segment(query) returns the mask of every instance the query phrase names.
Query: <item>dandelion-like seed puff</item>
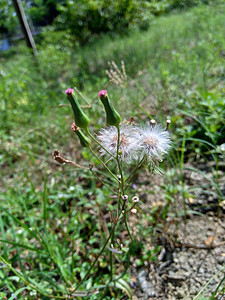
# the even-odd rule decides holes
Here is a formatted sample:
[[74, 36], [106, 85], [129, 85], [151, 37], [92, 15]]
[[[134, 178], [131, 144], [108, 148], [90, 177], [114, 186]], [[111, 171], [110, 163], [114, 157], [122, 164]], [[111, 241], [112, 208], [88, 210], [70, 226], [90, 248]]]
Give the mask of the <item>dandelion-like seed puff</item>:
[[147, 157], [151, 160], [162, 160], [164, 155], [170, 150], [171, 146], [171, 141], [170, 137], [169, 132], [163, 129], [161, 125], [155, 124], [151, 124], [147, 123], [145, 127], [139, 127], [139, 135], [140, 133], [138, 144], [139, 149], [141, 158]]
[[[134, 127], [131, 125], [126, 123], [122, 123], [120, 127], [120, 131], [119, 152], [121, 160], [128, 162], [126, 163], [131, 163], [133, 158], [134, 151], [137, 149], [136, 144], [138, 140], [138, 134]], [[100, 131], [98, 134], [98, 138], [101, 143], [105, 149], [106, 149], [112, 154], [115, 156], [117, 155], [117, 151], [118, 133], [117, 128], [114, 126], [108, 126]], [[108, 155], [108, 154], [104, 149], [100, 149], [101, 154], [104, 155]]]

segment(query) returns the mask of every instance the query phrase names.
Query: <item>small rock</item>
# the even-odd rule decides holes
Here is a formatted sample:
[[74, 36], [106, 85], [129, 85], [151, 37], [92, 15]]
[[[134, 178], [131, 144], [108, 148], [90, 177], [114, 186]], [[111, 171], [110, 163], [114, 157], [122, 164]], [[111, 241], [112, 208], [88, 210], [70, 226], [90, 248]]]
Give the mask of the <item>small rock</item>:
[[179, 262], [178, 258], [174, 258], [174, 263], [178, 263]]
[[224, 264], [225, 262], [225, 256], [221, 256], [217, 258], [219, 259], [217, 260], [219, 264]]
[[185, 262], [187, 261], [186, 257], [182, 256], [180, 256], [179, 260], [181, 264], [187, 263]]
[[185, 291], [183, 289], [179, 289], [177, 292], [177, 295], [178, 299], [183, 299], [185, 295]]

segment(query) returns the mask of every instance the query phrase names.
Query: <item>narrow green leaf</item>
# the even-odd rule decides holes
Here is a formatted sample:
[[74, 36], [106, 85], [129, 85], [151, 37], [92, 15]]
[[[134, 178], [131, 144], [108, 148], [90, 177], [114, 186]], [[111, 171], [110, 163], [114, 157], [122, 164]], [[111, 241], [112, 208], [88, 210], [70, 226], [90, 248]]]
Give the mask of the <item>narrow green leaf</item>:
[[29, 234], [41, 243], [40, 239], [39, 238], [36, 233], [31, 230], [28, 226], [19, 220], [19, 219], [9, 212], [8, 211], [8, 210], [1, 206], [0, 207], [1, 211], [2, 210], [9, 216], [17, 223], [22, 227], [28, 232], [29, 232]]
[[33, 247], [27, 246], [29, 245], [22, 244], [15, 242], [3, 239], [0, 239], [0, 243], [1, 242], [12, 245], [22, 248], [33, 251], [41, 253], [41, 250]]
[[125, 292], [130, 299], [132, 299], [132, 290], [125, 280], [121, 278], [115, 283], [115, 284], [117, 288], [119, 288]]
[[17, 296], [24, 290], [26, 289], [30, 289], [29, 285], [28, 287], [24, 287], [19, 289], [13, 293], [12, 294], [10, 298], [7, 300], [14, 300], [16, 297]]
[[[4, 224], [2, 219], [2, 215], [0, 213], [0, 223], [1, 233], [4, 240], [6, 238], [5, 233]], [[7, 248], [5, 244], [3, 244], [3, 250], [4, 256], [7, 260], [8, 256], [8, 253]]]
[[44, 185], [43, 200], [43, 211], [44, 225], [45, 233], [47, 230], [47, 178], [45, 178], [44, 181]]

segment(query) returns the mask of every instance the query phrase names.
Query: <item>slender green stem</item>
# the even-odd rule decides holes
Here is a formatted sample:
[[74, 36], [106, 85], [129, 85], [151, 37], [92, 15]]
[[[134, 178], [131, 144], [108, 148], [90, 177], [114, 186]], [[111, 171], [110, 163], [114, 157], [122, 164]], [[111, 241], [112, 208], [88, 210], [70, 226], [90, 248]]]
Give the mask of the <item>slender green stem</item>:
[[[114, 241], [114, 236], [115, 230], [120, 220], [119, 219], [120, 216], [122, 212], [121, 210], [120, 213], [118, 217], [118, 220], [116, 224], [112, 229], [110, 234], [102, 248], [100, 252], [88, 270], [86, 274], [79, 284], [78, 285], [74, 290], [73, 292], [75, 292], [82, 284], [88, 277], [91, 271], [97, 262], [99, 258], [103, 252], [107, 245], [110, 239], [112, 240], [110, 241]], [[128, 226], [127, 225], [128, 231], [128, 232], [130, 235], [132, 239], [133, 241], [133, 239], [130, 233]]]
[[211, 300], [216, 299], [214, 297], [217, 293], [220, 287], [225, 280], [225, 276], [224, 276], [216, 288], [216, 289], [213, 293], [210, 299]]
[[[114, 242], [114, 236], [115, 230], [119, 220], [122, 210], [120, 210], [120, 202], [121, 196], [120, 187], [122, 191], [122, 195], [124, 195], [124, 181], [122, 168], [120, 160], [119, 145], [120, 147], [120, 129], [118, 125], [117, 129], [118, 133], [117, 144], [117, 152], [116, 156], [113, 155], [98, 142], [96, 138], [92, 135], [88, 129], [87, 130], [87, 134], [103, 149], [112, 157], [116, 159], [119, 171], [121, 178], [120, 180], [116, 177], [102, 160], [93, 150], [90, 146], [89, 149], [94, 156], [98, 159], [112, 177], [117, 180], [119, 186], [118, 197], [117, 218], [117, 222], [115, 226], [112, 223], [112, 227], [111, 232], [101, 250], [96, 258], [89, 268], [87, 272], [84, 277], [77, 286], [74, 291], [75, 291], [86, 281], [90, 274], [93, 268], [102, 254], [108, 243], [111, 238], [111, 240], [112, 245]], [[111, 251], [110, 254], [110, 283], [113, 279], [113, 256]], [[129, 227], [127, 221], [127, 212], [125, 209], [124, 216], [125, 226], [132, 241], [135, 241], [134, 240], [130, 232]], [[126, 272], [129, 264], [127, 264], [127, 266], [122, 274], [122, 277]]]
[[118, 178], [114, 175], [104, 162], [102, 160], [93, 150], [90, 146], [89, 149], [92, 153], [101, 163], [112, 177], [118, 182], [119, 182]]
[[121, 274], [117, 277], [114, 279], [112, 280], [115, 281], [116, 281], [123, 277], [126, 273], [128, 268], [129, 268], [130, 264], [130, 248], [127, 253], [127, 260], [126, 258], [127, 262], [126, 267], [125, 268]]
[[118, 189], [117, 203], [117, 220], [119, 216], [120, 202], [120, 184], [119, 182]]
[[129, 182], [132, 177], [137, 170], [141, 167], [145, 159], [145, 157], [141, 159], [141, 160], [132, 171], [130, 175], [129, 175], [125, 181], [125, 182]]
[[119, 152], [120, 140], [120, 129], [118, 125], [117, 130], [118, 134], [117, 139], [117, 153], [116, 158], [120, 157], [119, 156]]
[[110, 283], [112, 281], [113, 275], [113, 262], [112, 253], [110, 250]]
[[121, 187], [123, 195], [124, 195], [124, 183], [123, 174], [120, 161], [119, 157], [119, 153], [120, 139], [120, 129], [118, 125], [117, 129], [118, 133], [117, 146], [117, 153], [116, 158], [119, 170], [119, 171], [121, 178]]
[[[124, 181], [123, 174], [120, 161], [119, 158], [119, 152], [120, 136], [120, 129], [118, 125], [117, 130], [118, 130], [118, 134], [117, 151], [117, 157], [116, 157], [119, 170], [119, 171], [121, 178], [121, 185], [122, 193], [124, 196], [125, 191], [124, 186]], [[133, 242], [134, 240], [130, 232], [127, 220], [127, 213], [125, 209], [124, 212], [124, 219], [126, 228], [130, 237]], [[118, 207], [119, 205], [120, 197], [118, 197]]]
[[105, 292], [104, 293], [100, 299], [98, 300], [104, 300], [108, 292], [109, 288], [111, 282], [109, 282], [106, 286]]
[[90, 138], [91, 137], [103, 150], [104, 148], [104, 152], [105, 150], [109, 155], [115, 159], [117, 158], [112, 154], [103, 146], [101, 145], [103, 144], [99, 143], [99, 142], [90, 132], [88, 128], [87, 131], [86, 131]]
[[[113, 258], [111, 250], [110, 252], [110, 281], [112, 281], [113, 277]], [[114, 230], [113, 233], [111, 237], [111, 243], [113, 246], [114, 240]]]
[[116, 158], [119, 171], [121, 177], [120, 181], [121, 179], [121, 185], [119, 184], [118, 196], [117, 205], [117, 218], [119, 214], [120, 204], [120, 188], [122, 189], [122, 193], [124, 196], [124, 182], [122, 170], [120, 161], [119, 156], [120, 137], [120, 129], [118, 125], [117, 129], [118, 133], [117, 142], [117, 153]]
[[127, 212], [125, 209], [124, 214], [125, 225], [129, 235], [132, 241], [134, 241], [134, 239], [130, 231], [129, 226], [127, 220]]
[[97, 177], [97, 173], [96, 175], [95, 173], [91, 168], [90, 170], [91, 172], [98, 180], [99, 181], [104, 185], [114, 194], [117, 192], [113, 190], [109, 185], [109, 184], [104, 181], [98, 176]]

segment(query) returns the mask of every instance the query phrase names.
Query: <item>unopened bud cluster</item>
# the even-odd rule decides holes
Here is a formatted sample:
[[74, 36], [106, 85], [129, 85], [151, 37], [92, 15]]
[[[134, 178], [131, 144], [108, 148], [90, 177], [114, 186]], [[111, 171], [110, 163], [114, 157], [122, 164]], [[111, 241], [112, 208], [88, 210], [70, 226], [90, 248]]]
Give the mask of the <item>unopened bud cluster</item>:
[[[100, 154], [109, 156], [109, 158], [118, 156], [120, 160], [125, 161], [127, 164], [140, 161], [146, 158], [152, 161], [162, 160], [163, 156], [171, 149], [171, 141], [168, 128], [171, 121], [167, 119], [167, 125], [164, 130], [161, 125], [157, 124], [155, 120], [151, 119], [145, 126], [137, 125], [133, 122], [121, 121], [121, 118], [119, 114], [114, 108], [106, 90], [101, 90], [98, 95], [105, 109], [106, 115], [106, 121], [107, 127], [100, 130], [97, 137], [102, 146], [100, 150]], [[75, 122], [71, 127], [71, 128], [77, 135], [83, 147], [89, 147], [91, 142], [79, 128], [83, 129], [89, 134], [89, 130], [88, 128], [90, 121], [89, 117], [84, 112], [79, 103], [77, 98], [74, 94], [74, 89], [67, 89], [66, 92], [67, 97], [71, 104], [73, 110]], [[119, 146], [117, 145], [119, 140]]]

